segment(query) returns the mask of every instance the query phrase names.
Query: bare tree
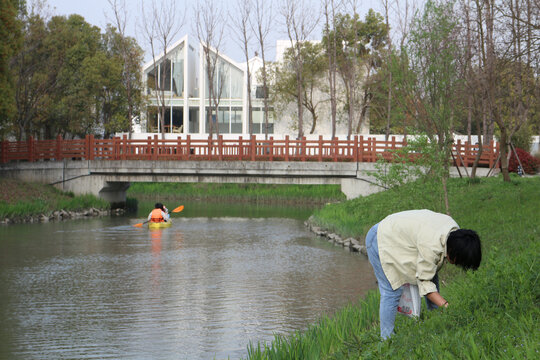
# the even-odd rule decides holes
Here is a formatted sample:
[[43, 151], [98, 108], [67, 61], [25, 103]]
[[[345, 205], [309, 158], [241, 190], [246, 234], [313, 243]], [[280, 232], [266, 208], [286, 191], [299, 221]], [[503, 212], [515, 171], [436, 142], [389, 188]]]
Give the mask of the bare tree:
[[264, 0], [254, 0], [255, 4], [255, 13], [251, 25], [258, 43], [258, 47], [261, 55], [262, 63], [261, 76], [263, 84], [264, 123], [265, 125], [265, 139], [268, 139], [269, 127], [269, 100], [268, 81], [269, 77], [266, 58], [266, 51], [268, 46], [267, 41], [267, 37], [271, 30], [274, 18], [274, 15], [271, 2]]
[[[150, 46], [153, 64], [154, 75], [154, 91], [158, 104], [158, 114], [162, 137], [165, 138], [165, 124], [164, 119], [168, 103], [166, 97], [166, 80], [171, 68], [171, 62], [168, 58], [168, 49], [174, 39], [177, 35], [183, 24], [185, 18], [178, 17], [175, 0], [164, 0], [160, 1], [152, 0], [149, 10], [145, 9], [144, 3], [141, 4], [142, 24], [142, 30]], [[157, 59], [159, 55], [158, 51], [161, 52], [161, 58]]]
[[306, 0], [284, 0], [282, 6], [281, 11], [286, 27], [291, 46], [293, 61], [296, 73], [297, 101], [298, 123], [298, 138], [300, 139], [304, 136], [303, 121], [303, 98], [304, 94], [302, 73], [304, 59], [301, 49], [304, 42], [308, 41], [309, 36], [315, 28], [319, 19], [319, 15], [315, 9], [309, 8]]
[[253, 132], [252, 102], [251, 93], [251, 72], [249, 60], [250, 60], [250, 50], [251, 40], [253, 35], [251, 31], [250, 22], [251, 18], [252, 6], [251, 0], [237, 0], [234, 12], [229, 14], [230, 20], [232, 25], [231, 28], [236, 34], [236, 38], [239, 45], [242, 49], [245, 58], [246, 64], [247, 88], [247, 103], [248, 107], [247, 111], [249, 132], [251, 136]]
[[330, 97], [331, 117], [332, 138], [336, 137], [337, 115], [337, 86], [336, 82], [337, 78], [337, 37], [335, 24], [336, 18], [336, 9], [337, 7], [334, 0], [323, 0], [322, 4], [324, 9], [325, 23], [325, 28], [324, 30], [326, 42], [326, 51], [328, 62], [328, 77]]
[[[206, 80], [208, 85], [209, 105], [209, 110], [207, 113], [207, 131], [211, 137], [215, 131], [216, 135], [219, 135], [219, 121], [218, 116], [219, 105], [223, 89], [224, 71], [219, 68], [220, 64], [220, 50], [222, 45], [225, 25], [221, 16], [222, 12], [217, 3], [211, 0], [200, 0], [196, 5], [195, 11], [196, 17], [196, 31], [198, 38], [202, 45], [206, 74]], [[214, 125], [214, 117], [216, 123]]]

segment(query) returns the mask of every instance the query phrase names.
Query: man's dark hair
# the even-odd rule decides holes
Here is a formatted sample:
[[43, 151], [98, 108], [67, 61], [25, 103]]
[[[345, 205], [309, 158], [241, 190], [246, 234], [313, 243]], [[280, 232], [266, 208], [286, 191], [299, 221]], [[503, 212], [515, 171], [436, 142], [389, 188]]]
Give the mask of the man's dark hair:
[[481, 245], [479, 236], [475, 231], [466, 229], [458, 229], [450, 233], [447, 242], [447, 250], [448, 256], [452, 263], [461, 267], [466, 270], [470, 269], [475, 270], [480, 266], [481, 258]]
[[155, 209], [162, 209], [163, 211], [163, 206], [162, 204], [158, 202], [158, 203], [155, 204]]

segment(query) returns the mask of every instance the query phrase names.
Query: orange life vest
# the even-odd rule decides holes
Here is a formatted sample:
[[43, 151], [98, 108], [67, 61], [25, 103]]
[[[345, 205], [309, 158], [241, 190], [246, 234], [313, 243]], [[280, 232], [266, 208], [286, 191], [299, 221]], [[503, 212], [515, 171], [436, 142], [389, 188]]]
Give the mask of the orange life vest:
[[164, 222], [165, 220], [162, 215], [162, 210], [160, 209], [153, 209], [151, 213], [151, 222]]

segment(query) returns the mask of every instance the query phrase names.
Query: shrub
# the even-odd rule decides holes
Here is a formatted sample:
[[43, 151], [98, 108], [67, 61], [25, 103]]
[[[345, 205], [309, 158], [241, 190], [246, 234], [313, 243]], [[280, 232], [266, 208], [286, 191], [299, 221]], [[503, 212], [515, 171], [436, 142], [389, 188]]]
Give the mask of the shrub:
[[[523, 167], [523, 171], [527, 174], [535, 174], [540, 166], [540, 161], [536, 158], [526, 151], [520, 148], [516, 148], [512, 153], [509, 162], [509, 171], [517, 173], [518, 166], [520, 161]], [[516, 156], [516, 152], [519, 158], [519, 162]]]

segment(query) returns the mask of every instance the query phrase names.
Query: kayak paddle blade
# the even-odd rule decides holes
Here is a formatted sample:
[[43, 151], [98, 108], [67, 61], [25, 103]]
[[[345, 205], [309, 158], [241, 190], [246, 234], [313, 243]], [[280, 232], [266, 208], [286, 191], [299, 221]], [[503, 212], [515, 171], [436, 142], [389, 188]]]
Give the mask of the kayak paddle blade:
[[175, 213], [181, 212], [184, 208], [184, 205], [182, 205], [178, 207], [173, 210], [172, 212]]

